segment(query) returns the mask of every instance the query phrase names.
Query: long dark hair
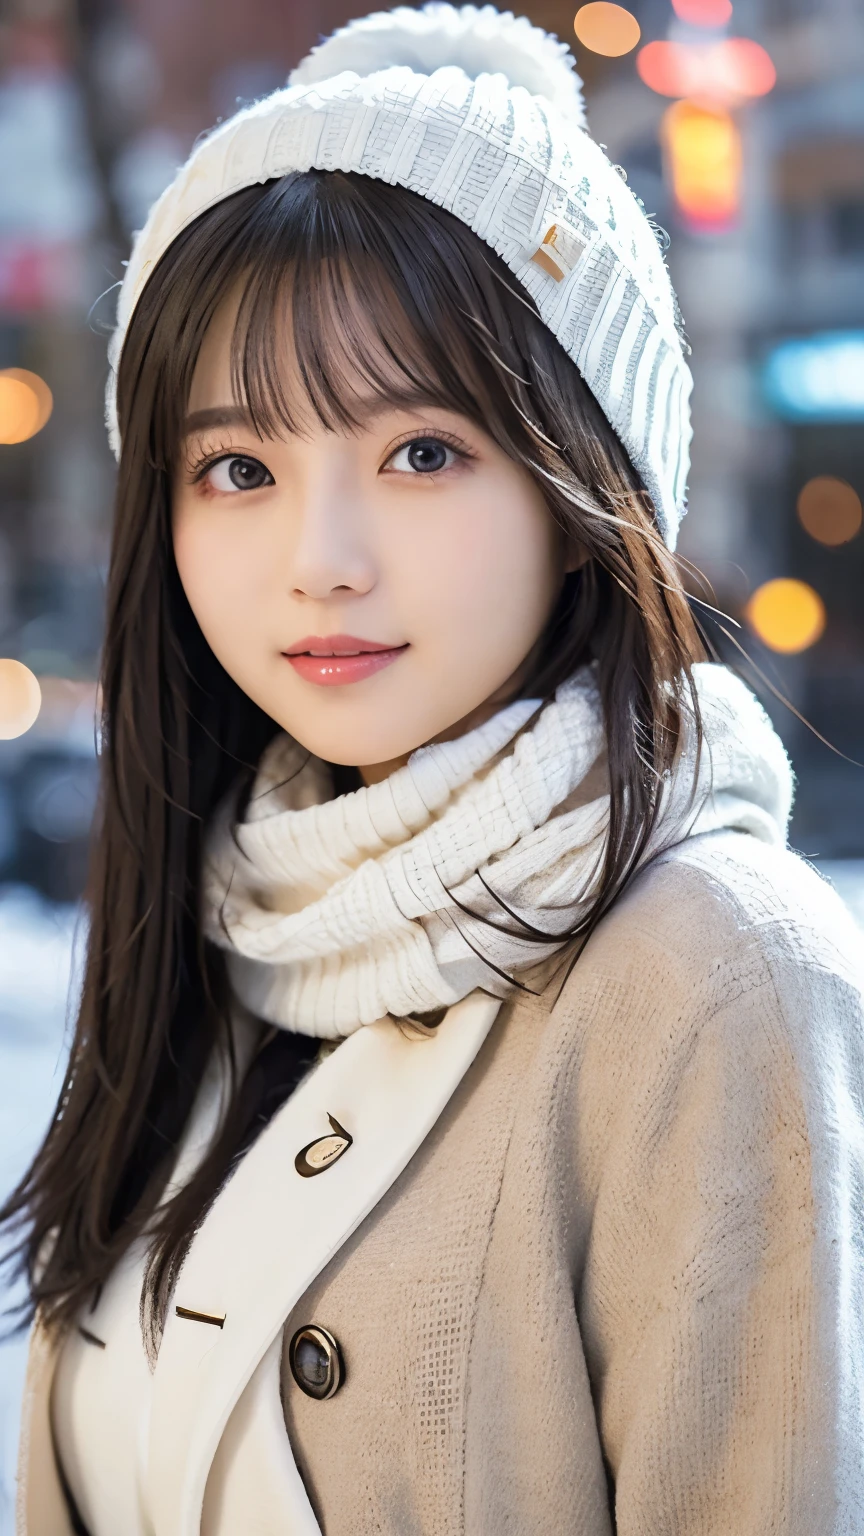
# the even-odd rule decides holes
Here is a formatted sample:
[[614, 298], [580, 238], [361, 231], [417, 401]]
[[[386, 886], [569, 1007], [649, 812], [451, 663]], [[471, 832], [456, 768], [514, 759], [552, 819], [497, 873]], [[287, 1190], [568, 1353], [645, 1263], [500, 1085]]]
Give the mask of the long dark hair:
[[[217, 1045], [229, 1053], [227, 988], [221, 956], [202, 940], [198, 918], [202, 834], [213, 808], [238, 776], [247, 783], [276, 727], [224, 672], [201, 635], [178, 578], [172, 549], [170, 486], [191, 379], [203, 336], [219, 305], [243, 285], [234, 341], [235, 388], [264, 432], [294, 426], [280, 383], [277, 318], [290, 302], [292, 340], [311, 405], [326, 427], [352, 426], [352, 380], [386, 400], [434, 400], [477, 421], [541, 486], [552, 516], [588, 552], [587, 564], [567, 579], [522, 691], [543, 698], [585, 661], [595, 660], [606, 723], [611, 811], [605, 866], [589, 928], [625, 888], [654, 827], [662, 778], [674, 769], [683, 709], [697, 712], [690, 667], [704, 653], [673, 559], [660, 539], [650, 498], [582, 378], [505, 265], [457, 218], [409, 192], [354, 174], [307, 172], [256, 186], [220, 202], [179, 235], [153, 272], [133, 316], [119, 362], [118, 397], [122, 437], [102, 679], [102, 792], [88, 879], [89, 944], [78, 1020], [63, 1092], [44, 1144], [0, 1216], [18, 1235], [17, 1260], [29, 1275], [31, 1299], [48, 1323], [64, 1326], [96, 1292], [134, 1238], [150, 1234], [149, 1294], [163, 1303], [190, 1236], [239, 1154], [303, 1070], [304, 1045], [281, 1031], [234, 1089], [222, 1127], [205, 1162], [181, 1193], [159, 1202], [208, 1059]], [[382, 344], [370, 355], [370, 324]]]

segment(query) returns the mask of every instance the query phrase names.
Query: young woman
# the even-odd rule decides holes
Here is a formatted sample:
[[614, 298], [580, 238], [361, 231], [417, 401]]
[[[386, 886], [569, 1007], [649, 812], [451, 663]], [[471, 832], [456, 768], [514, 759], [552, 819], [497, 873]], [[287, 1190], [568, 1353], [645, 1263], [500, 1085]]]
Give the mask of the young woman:
[[583, 128], [572, 61], [558, 43], [508, 15], [436, 5], [366, 18], [319, 47], [283, 90], [242, 112], [198, 146], [138, 238], [121, 293], [109, 424], [121, 458], [104, 664], [103, 799], [93, 852], [88, 961], [67, 1083], [44, 1145], [4, 1215], [22, 1221], [35, 1318], [24, 1422], [19, 1528], [29, 1536], [442, 1535], [844, 1534], [864, 1528], [862, 1008], [850, 923], [829, 888], [784, 846], [792, 775], [766, 717], [741, 683], [706, 659], [671, 553], [683, 504], [689, 382], [668, 275], [643, 210]]

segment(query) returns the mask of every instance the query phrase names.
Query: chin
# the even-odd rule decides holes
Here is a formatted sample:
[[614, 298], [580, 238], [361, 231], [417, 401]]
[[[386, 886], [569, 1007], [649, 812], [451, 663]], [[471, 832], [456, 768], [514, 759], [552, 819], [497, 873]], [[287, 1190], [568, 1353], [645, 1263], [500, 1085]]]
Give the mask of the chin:
[[458, 690], [440, 690], [436, 695], [423, 678], [395, 687], [384, 672], [366, 682], [342, 687], [308, 688], [307, 696], [272, 699], [268, 712], [305, 750], [332, 764], [361, 768], [395, 763], [451, 729], [479, 704], [473, 696], [461, 697]]
[[369, 722], [354, 729], [346, 729], [344, 721], [336, 728], [335, 723], [314, 722], [305, 719], [280, 721], [299, 744], [313, 755], [333, 764], [360, 768], [387, 763], [406, 756], [422, 745], [444, 727], [432, 725], [427, 731], [422, 725], [411, 731], [393, 729], [392, 722], [381, 722], [381, 728], [377, 729]]

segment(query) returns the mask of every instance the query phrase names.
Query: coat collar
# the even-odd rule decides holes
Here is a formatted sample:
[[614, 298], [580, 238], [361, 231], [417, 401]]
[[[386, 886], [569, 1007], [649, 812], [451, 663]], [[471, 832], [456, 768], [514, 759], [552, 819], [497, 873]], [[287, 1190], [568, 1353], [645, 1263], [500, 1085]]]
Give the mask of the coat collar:
[[[259, 1138], [215, 1203], [193, 1243], [178, 1282], [154, 1374], [147, 1473], [147, 1502], [154, 1530], [161, 1536], [198, 1536], [207, 1478], [228, 1419], [256, 1369], [279, 1337], [285, 1318], [310, 1284], [395, 1181], [432, 1128], [485, 1040], [501, 1003], [478, 991], [450, 1009], [431, 1040], [408, 1040], [389, 1018], [355, 1032], [305, 1080]], [[331, 1114], [354, 1138], [350, 1150], [317, 1178], [303, 1178], [295, 1171], [294, 1156], [315, 1138], [328, 1134]], [[317, 1530], [299, 1475], [294, 1483], [295, 1509], [285, 1512], [284, 1530]], [[175, 1306], [225, 1319], [222, 1328], [176, 1315]]]

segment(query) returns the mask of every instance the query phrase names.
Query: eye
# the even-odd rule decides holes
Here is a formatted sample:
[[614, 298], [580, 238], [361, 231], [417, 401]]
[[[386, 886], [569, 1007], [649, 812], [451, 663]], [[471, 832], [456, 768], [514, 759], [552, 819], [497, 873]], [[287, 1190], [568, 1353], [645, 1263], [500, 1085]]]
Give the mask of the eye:
[[436, 437], [418, 437], [405, 444], [397, 450], [388, 462], [388, 468], [401, 472], [420, 474], [432, 474], [448, 468], [456, 461], [458, 456], [455, 450]]
[[260, 461], [248, 456], [237, 455], [225, 457], [212, 464], [203, 477], [204, 483], [214, 492], [231, 494], [240, 491], [248, 491], [274, 484], [273, 476]]

